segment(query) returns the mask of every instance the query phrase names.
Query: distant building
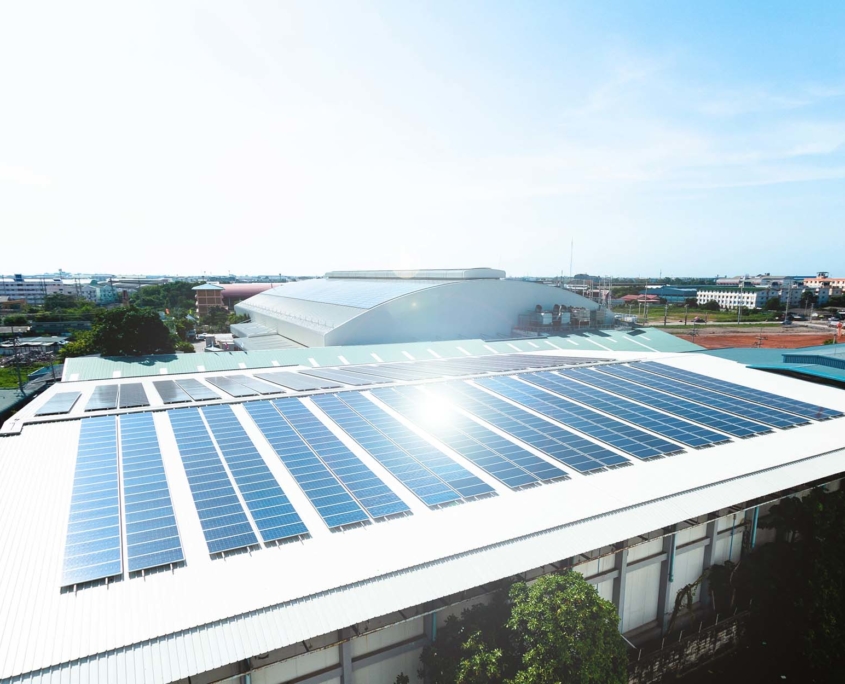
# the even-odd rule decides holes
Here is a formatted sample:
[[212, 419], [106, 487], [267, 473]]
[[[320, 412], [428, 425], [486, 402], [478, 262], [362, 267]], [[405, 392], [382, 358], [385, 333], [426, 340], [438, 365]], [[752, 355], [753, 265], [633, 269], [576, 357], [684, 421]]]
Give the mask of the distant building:
[[675, 287], [666, 285], [660, 286], [650, 286], [641, 294], [655, 295], [669, 303], [684, 304], [687, 299], [695, 299], [698, 291], [698, 287]]
[[842, 297], [845, 293], [845, 277], [830, 277], [827, 272], [819, 272], [816, 277], [808, 278], [804, 279], [804, 286], [815, 294], [817, 298], [818, 304], [823, 305], [827, 303], [831, 297]]
[[191, 288], [195, 291], [196, 311], [198, 315], [206, 315], [211, 308], [217, 307], [232, 311], [235, 304], [261, 293], [280, 284], [264, 282], [262, 283], [233, 283], [227, 284], [207, 283]]
[[486, 268], [465, 269], [426, 269], [414, 271], [339, 271], [327, 273], [325, 278], [289, 283], [266, 291], [236, 305], [236, 312], [250, 315], [250, 325], [233, 328], [243, 349], [280, 348], [300, 345], [309, 347], [430, 340], [506, 337], [512, 335], [521, 315], [538, 310], [550, 312], [555, 306], [580, 309], [595, 326], [608, 324], [607, 311], [598, 304], [566, 289], [549, 287], [540, 283], [506, 279], [504, 271]]
[[741, 306], [750, 309], [761, 309], [772, 295], [770, 290], [753, 288], [710, 288], [699, 290], [696, 296], [697, 303], [699, 306], [715, 300], [722, 309], [736, 309]]
[[0, 279], [0, 295], [12, 298], [25, 300], [28, 305], [42, 306], [47, 295], [61, 294], [83, 298], [92, 302], [96, 302], [96, 293], [93, 286], [81, 283], [78, 279], [72, 280], [55, 277], [49, 278], [25, 279], [21, 274], [16, 274], [10, 278], [4, 277]]

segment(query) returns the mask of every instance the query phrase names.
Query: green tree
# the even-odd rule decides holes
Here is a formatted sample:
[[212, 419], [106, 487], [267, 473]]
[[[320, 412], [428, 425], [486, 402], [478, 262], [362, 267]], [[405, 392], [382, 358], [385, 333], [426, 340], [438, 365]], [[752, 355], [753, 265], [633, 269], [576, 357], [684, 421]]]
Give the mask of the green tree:
[[150, 285], [139, 288], [131, 297], [132, 303], [139, 307], [149, 307], [159, 311], [167, 309], [172, 313], [177, 312], [191, 312], [195, 306], [195, 294], [192, 289], [197, 284], [184, 281], [175, 281], [175, 282], [158, 285]]
[[458, 666], [455, 684], [494, 684], [501, 681], [501, 670], [502, 650], [498, 648], [490, 648], [484, 640], [480, 631], [472, 634], [462, 646], [464, 654]]
[[699, 307], [704, 310], [713, 311], [720, 311], [721, 308], [719, 304], [716, 300], [710, 300]]
[[91, 344], [95, 352], [108, 356], [136, 356], [153, 354], [170, 353], [174, 352], [174, 344], [170, 332], [161, 320], [154, 309], [130, 307], [117, 308], [102, 312], [92, 327]]
[[202, 323], [210, 328], [214, 332], [221, 332], [227, 329], [228, 321], [228, 312], [223, 307], [212, 307], [202, 319]]
[[60, 358], [68, 358], [89, 355], [97, 353], [93, 345], [93, 335], [92, 331], [77, 331], [72, 337], [61, 349], [59, 353]]
[[58, 293], [45, 296], [43, 308], [46, 311], [53, 311], [69, 309], [76, 309], [82, 304], [87, 302], [72, 295]]
[[518, 583], [511, 588], [510, 597], [513, 604], [509, 626], [517, 636], [522, 654], [521, 666], [514, 679], [515, 684], [622, 684], [627, 681], [626, 646], [618, 630], [618, 615], [614, 606], [600, 597], [596, 591], [578, 572], [568, 572], [560, 575], [548, 575], [540, 578], [532, 585]]
[[24, 326], [28, 325], [28, 321], [25, 315], [17, 314], [19, 315], [12, 315], [6, 316], [3, 320], [3, 324], [6, 326]]
[[175, 344], [175, 350], [184, 353], [195, 353], [195, 349], [192, 343], [183, 340], [178, 340]]
[[781, 305], [781, 301], [780, 297], [773, 297], [765, 302], [764, 309], [768, 311], [778, 311], [782, 308]]

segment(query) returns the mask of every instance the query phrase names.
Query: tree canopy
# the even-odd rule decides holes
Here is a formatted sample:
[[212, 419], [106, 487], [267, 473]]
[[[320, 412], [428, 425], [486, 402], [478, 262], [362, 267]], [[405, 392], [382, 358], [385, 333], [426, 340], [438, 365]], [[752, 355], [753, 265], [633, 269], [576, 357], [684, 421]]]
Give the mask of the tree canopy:
[[92, 327], [92, 344], [96, 351], [105, 356], [134, 356], [174, 352], [174, 345], [170, 333], [153, 308], [120, 307], [108, 311], [102, 312]]
[[432, 684], [491, 684], [496, 681], [511, 684], [621, 684], [627, 681], [626, 647], [618, 631], [618, 614], [613, 604], [602, 599], [595, 590], [578, 572], [568, 572], [563, 574], [543, 576], [530, 585], [523, 583], [514, 584], [508, 593], [496, 592], [487, 604], [478, 604], [463, 612], [459, 618], [450, 616], [438, 632], [437, 639], [423, 650], [419, 675]]
[[150, 285], [141, 287], [132, 295], [131, 300], [134, 305], [140, 307], [149, 307], [159, 311], [168, 310], [172, 312], [178, 311], [191, 312], [195, 307], [195, 294], [192, 289], [197, 283], [182, 281], [175, 282], [158, 285]]

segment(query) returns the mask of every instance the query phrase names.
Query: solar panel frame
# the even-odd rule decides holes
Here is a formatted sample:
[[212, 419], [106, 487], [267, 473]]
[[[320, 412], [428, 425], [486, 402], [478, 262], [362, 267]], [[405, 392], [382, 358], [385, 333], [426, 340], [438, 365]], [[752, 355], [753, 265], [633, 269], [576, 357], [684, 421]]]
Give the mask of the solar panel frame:
[[149, 406], [149, 401], [146, 392], [142, 383], [138, 382], [136, 383], [124, 383], [120, 385], [118, 407], [122, 409], [127, 408], [136, 408]]
[[461, 409], [504, 432], [516, 440], [532, 447], [581, 474], [588, 474], [619, 466], [631, 465], [629, 458], [619, 454], [574, 432], [565, 429], [506, 401], [497, 395], [492, 395], [461, 380], [437, 385], [427, 385], [426, 390], [453, 403]]
[[565, 377], [572, 377], [581, 381], [689, 420], [699, 423], [738, 438], [747, 438], [773, 432], [770, 427], [678, 397], [666, 394], [609, 374], [602, 373], [601, 367], [588, 369], [566, 369], [555, 372]]
[[809, 424], [809, 420], [750, 402], [682, 382], [628, 365], [610, 365], [602, 367], [602, 372], [629, 380], [672, 395], [677, 396], [751, 420], [773, 427], [787, 429], [802, 425]]
[[330, 381], [288, 371], [278, 371], [274, 372], [255, 374], [255, 377], [294, 391], [306, 391], [328, 389], [335, 389], [342, 386], [336, 382]]
[[81, 420], [65, 547], [61, 587], [67, 587], [122, 576], [121, 514], [118, 465], [117, 426], [115, 416], [103, 416]]
[[96, 385], [85, 407], [85, 412], [117, 409], [119, 387], [116, 383], [107, 385]]
[[551, 391], [569, 401], [576, 401], [595, 410], [604, 412], [616, 418], [693, 448], [701, 448], [731, 442], [730, 438], [717, 432], [673, 416], [664, 414], [650, 407], [637, 404], [625, 398], [609, 394], [597, 388], [584, 385], [571, 378], [546, 371], [522, 374], [519, 378], [545, 389]]
[[663, 438], [655, 436], [577, 404], [568, 401], [558, 395], [551, 394], [533, 385], [520, 382], [509, 375], [478, 379], [478, 384], [494, 391], [575, 430], [579, 431], [641, 460], [671, 455], [683, 452], [683, 448]]
[[269, 543], [308, 535], [308, 530], [279, 483], [247, 434], [230, 405], [226, 404], [205, 405], [201, 410], [239, 491], [264, 542]]
[[127, 570], [131, 573], [184, 562], [184, 555], [152, 414], [140, 412], [121, 415], [119, 419], [120, 433], [122, 484], [125, 515], [125, 528], [127, 547]]
[[42, 406], [34, 413], [35, 417], [66, 414], [70, 412], [78, 400], [81, 396], [81, 392], [60, 392], [55, 394]]
[[510, 488], [515, 489], [544, 482], [550, 482], [569, 478], [568, 474], [555, 465], [546, 461], [451, 408], [440, 405], [442, 410], [448, 413], [444, 420], [427, 420], [424, 404], [427, 397], [415, 388], [407, 387], [374, 389], [373, 395], [457, 453]]
[[258, 539], [237, 495], [233, 484], [212, 441], [198, 408], [188, 407], [167, 411], [180, 455], [209, 552], [214, 555], [258, 545]]
[[216, 400], [222, 398], [218, 394], [197, 380], [192, 378], [186, 378], [176, 381], [177, 385], [195, 401]]
[[152, 383], [162, 400], [163, 404], [189, 403], [193, 400], [174, 380], [157, 380]]
[[734, 397], [793, 414], [819, 421], [841, 417], [845, 415], [840, 411], [826, 408], [768, 392], [747, 387], [731, 382], [709, 377], [695, 372], [679, 369], [657, 362], [636, 363], [639, 368], [658, 374]]

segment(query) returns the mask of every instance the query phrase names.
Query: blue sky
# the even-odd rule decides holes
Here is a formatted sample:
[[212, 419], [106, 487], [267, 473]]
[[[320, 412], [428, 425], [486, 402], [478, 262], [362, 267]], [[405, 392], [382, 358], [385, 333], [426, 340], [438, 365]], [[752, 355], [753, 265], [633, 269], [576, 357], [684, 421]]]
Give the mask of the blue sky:
[[568, 273], [572, 240], [575, 272], [644, 276], [845, 271], [845, 3], [777, 2], [392, 2], [118, 3], [4, 3], [0, 9], [0, 273], [50, 270], [165, 273], [320, 273], [331, 269], [494, 266], [514, 275]]

